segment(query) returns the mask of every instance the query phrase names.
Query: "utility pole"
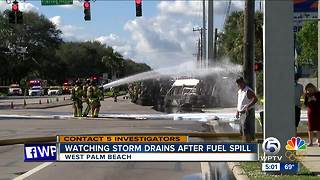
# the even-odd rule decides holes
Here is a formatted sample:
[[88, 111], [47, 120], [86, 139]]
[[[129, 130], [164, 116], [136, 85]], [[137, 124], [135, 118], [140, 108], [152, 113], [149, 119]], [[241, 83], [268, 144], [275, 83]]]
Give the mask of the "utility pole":
[[201, 53], [201, 40], [199, 37], [197, 44], [197, 67], [200, 68], [201, 68], [201, 55], [200, 57]]
[[290, 138], [296, 136], [296, 130], [294, 121], [295, 117], [294, 106], [294, 66], [293, 62], [294, 57], [293, 48], [294, 43], [293, 40], [293, 1], [278, 1], [266, 0], [264, 3], [264, 36], [264, 68], [263, 66], [264, 74], [264, 100], [265, 98], [264, 107], [264, 139], [270, 137], [276, 138], [280, 141], [281, 147], [277, 156], [283, 156], [281, 162], [286, 162], [291, 161], [285, 155], [287, 151], [284, 146]]
[[202, 26], [203, 31], [202, 36], [203, 34], [202, 41], [202, 57], [201, 55], [203, 62], [204, 66], [206, 63], [207, 56], [206, 55], [206, 42], [207, 44], [206, 35], [206, 0], [203, 0], [203, 28]]
[[214, 26], [213, 17], [213, 11], [214, 1], [212, 0], [208, 0], [208, 65], [209, 67], [212, 66], [214, 60], [213, 45], [214, 40], [213, 35], [213, 24]]
[[200, 50], [200, 62], [199, 60], [200, 64], [199, 62], [200, 66], [198, 67], [202, 68], [204, 64], [205, 59], [204, 61], [203, 56], [203, 46], [202, 48], [203, 42], [203, 38], [202, 40], [203, 36], [203, 30], [204, 32], [203, 28], [197, 27], [199, 28], [193, 28], [193, 31], [199, 31], [200, 33], [200, 47], [201, 45]]
[[217, 42], [218, 30], [219, 29], [215, 28], [214, 42], [214, 59], [218, 58], [217, 57]]
[[[244, 53], [243, 57], [244, 59], [243, 64], [244, 78], [247, 84], [250, 88], [254, 90], [255, 89], [254, 76], [254, 47], [255, 49], [254, 42], [254, 26], [255, 6], [255, 0], [247, 0], [245, 1], [244, 22]], [[248, 120], [255, 123], [255, 108], [251, 108], [249, 111], [248, 116]], [[254, 133], [257, 130], [253, 129]], [[253, 127], [255, 128], [255, 124]]]
[[[320, 21], [318, 21], [318, 59], [317, 68], [318, 72], [317, 81], [317, 86], [319, 90], [320, 88]], [[320, 3], [318, 3], [318, 20], [320, 17]]]
[[245, 2], [244, 23], [244, 54], [243, 58], [244, 58], [243, 64], [244, 74], [244, 78], [250, 88], [254, 89], [254, 38], [254, 22], [255, 4], [255, 0], [246, 0]]

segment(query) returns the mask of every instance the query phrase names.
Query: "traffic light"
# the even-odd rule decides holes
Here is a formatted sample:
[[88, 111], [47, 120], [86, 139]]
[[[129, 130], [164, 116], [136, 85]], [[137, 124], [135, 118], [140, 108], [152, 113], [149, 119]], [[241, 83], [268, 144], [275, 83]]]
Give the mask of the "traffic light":
[[14, 24], [15, 24], [16, 21], [15, 20], [16, 17], [15, 12], [11, 12], [13, 11], [9, 12], [8, 16], [9, 22], [9, 23]]
[[255, 66], [254, 68], [256, 72], [262, 71], [263, 69], [263, 63], [261, 62], [257, 62], [256, 61]]
[[18, 12], [19, 10], [19, 5], [17, 1], [14, 1], [12, 4], [12, 11], [14, 12]]
[[9, 23], [16, 24], [22, 24], [23, 22], [23, 14], [19, 9], [19, 3], [16, 1], [15, 0], [12, 4], [12, 10], [13, 11], [9, 12], [8, 16], [9, 20]]
[[84, 20], [86, 21], [90, 21], [91, 19], [90, 4], [90, 0], [85, 0], [83, 5], [84, 7]]
[[20, 10], [19, 12], [16, 12], [17, 24], [23, 24], [23, 14]]
[[136, 17], [141, 17], [142, 15], [142, 0], [135, 0], [136, 8]]

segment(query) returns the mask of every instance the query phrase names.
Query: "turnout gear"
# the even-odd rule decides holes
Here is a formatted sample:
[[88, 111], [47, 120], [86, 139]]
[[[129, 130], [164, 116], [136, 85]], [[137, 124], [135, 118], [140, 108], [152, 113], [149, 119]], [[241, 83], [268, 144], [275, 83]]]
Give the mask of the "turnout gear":
[[85, 117], [87, 117], [89, 113], [91, 108], [90, 105], [89, 99], [87, 95], [88, 89], [90, 82], [90, 80], [88, 83], [88, 80], [84, 86], [83, 85], [83, 89], [84, 95], [83, 93], [84, 102], [86, 105], [86, 107], [84, 111], [82, 116]]
[[82, 98], [84, 93], [83, 92], [82, 88], [77, 81], [76, 84], [72, 89], [71, 98], [73, 102], [74, 116], [75, 117], [81, 117], [82, 115], [82, 107], [83, 109], [82, 102]]
[[101, 95], [102, 93], [100, 89], [93, 83], [91, 83], [91, 84], [88, 88], [87, 92], [87, 96], [89, 99], [90, 108], [91, 108], [92, 117], [98, 117], [98, 116], [100, 109], [101, 105], [100, 103], [102, 95]]
[[114, 87], [110, 90], [112, 90], [112, 93], [114, 98], [114, 102], [117, 102], [118, 92], [119, 94], [118, 89], [117, 87]]

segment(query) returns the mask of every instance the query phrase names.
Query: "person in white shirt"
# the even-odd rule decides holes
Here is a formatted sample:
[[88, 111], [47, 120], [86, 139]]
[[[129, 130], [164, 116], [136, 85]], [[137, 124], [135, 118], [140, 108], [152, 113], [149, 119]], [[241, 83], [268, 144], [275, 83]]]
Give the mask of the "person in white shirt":
[[254, 106], [257, 102], [257, 98], [253, 90], [248, 86], [246, 84], [243, 78], [241, 77], [236, 80], [239, 89], [238, 94], [238, 100], [236, 117], [241, 119], [240, 120], [240, 133], [242, 137], [242, 140], [246, 142], [250, 142], [254, 140], [255, 136], [255, 117]]

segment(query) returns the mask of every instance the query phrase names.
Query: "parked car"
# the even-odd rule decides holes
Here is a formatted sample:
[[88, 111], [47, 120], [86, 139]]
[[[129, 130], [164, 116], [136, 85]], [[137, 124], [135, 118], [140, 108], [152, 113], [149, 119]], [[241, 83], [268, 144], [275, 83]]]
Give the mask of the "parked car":
[[22, 90], [19, 85], [20, 84], [12, 84], [9, 86], [9, 90], [8, 94], [11, 95], [22, 95]]
[[62, 88], [58, 86], [51, 86], [48, 91], [48, 95], [50, 96], [55, 95], [62, 95]]
[[33, 88], [32, 86], [30, 90], [29, 88], [29, 96], [40, 96], [44, 95], [44, 91], [42, 87], [40, 86], [33, 86]]

